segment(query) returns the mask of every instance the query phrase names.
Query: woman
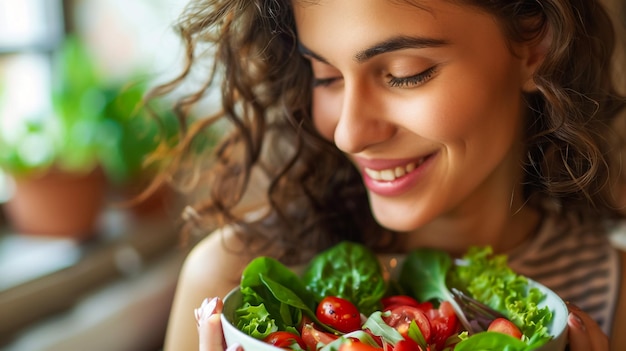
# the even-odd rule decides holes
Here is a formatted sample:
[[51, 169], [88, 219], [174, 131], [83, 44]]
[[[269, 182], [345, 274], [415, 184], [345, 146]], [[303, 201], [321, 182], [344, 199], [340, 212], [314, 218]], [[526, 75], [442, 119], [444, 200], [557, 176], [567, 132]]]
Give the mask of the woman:
[[[341, 240], [357, 240], [380, 252], [402, 253], [418, 247], [436, 247], [457, 256], [473, 245], [491, 245], [496, 252], [510, 254], [512, 268], [541, 282], [585, 310], [570, 307], [569, 336], [571, 350], [607, 350], [610, 345], [623, 345], [626, 341], [617, 331], [626, 327], [626, 288], [619, 272], [626, 267], [624, 254], [612, 248], [607, 235], [621, 218], [612, 191], [618, 179], [615, 150], [619, 138], [610, 127], [625, 104], [611, 82], [614, 33], [607, 13], [599, 3], [589, 0], [523, 0], [479, 1], [407, 0], [241, 1], [193, 1], [182, 18], [181, 33], [188, 43], [189, 67], [203, 60], [195, 55], [205, 42], [214, 44], [215, 73], [206, 86], [219, 76], [223, 110], [214, 119], [229, 121], [226, 136], [201, 174], [172, 166], [172, 171], [192, 175], [211, 190], [203, 202], [185, 214], [203, 229], [222, 227], [197, 245], [187, 259], [181, 275], [168, 330], [166, 349], [181, 350], [197, 348], [192, 310], [207, 296], [221, 296], [237, 285], [242, 268], [256, 255], [271, 255], [289, 264], [303, 262], [319, 251]], [[202, 309], [200, 328], [202, 350], [222, 350], [218, 310]], [[187, 110], [200, 99], [204, 90], [181, 101], [181, 111]], [[186, 142], [202, 135], [193, 129]], [[179, 79], [159, 91], [178, 86]], [[589, 284], [574, 284], [587, 276]]]

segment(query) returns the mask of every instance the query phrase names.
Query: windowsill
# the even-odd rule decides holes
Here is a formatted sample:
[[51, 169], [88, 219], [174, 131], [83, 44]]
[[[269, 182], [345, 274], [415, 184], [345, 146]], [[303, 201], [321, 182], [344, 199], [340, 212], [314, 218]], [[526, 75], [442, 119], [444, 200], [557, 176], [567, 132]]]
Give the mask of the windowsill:
[[[39, 342], [54, 342], [67, 345], [70, 339], [79, 344], [90, 340], [84, 339], [88, 334], [93, 341], [93, 330], [85, 329], [88, 324], [100, 325], [98, 335], [105, 339], [117, 339], [132, 338], [132, 331], [142, 326], [132, 326], [131, 321], [138, 324], [142, 318], [150, 317], [152, 321], [144, 320], [143, 324], [158, 324], [164, 328], [173, 292], [184, 252], [178, 248], [179, 235], [172, 219], [165, 216], [138, 221], [130, 220], [126, 214], [111, 211], [103, 217], [101, 229], [97, 238], [86, 243], [79, 244], [67, 239], [54, 239], [10, 233], [0, 231], [0, 307], [0, 349], [13, 342], [12, 350], [32, 350], [32, 345], [25, 348], [18, 347], [26, 341], [33, 342], [32, 332], [36, 334]], [[42, 328], [54, 330], [59, 323], [69, 325], [61, 331], [48, 332], [49, 341], [42, 340]], [[159, 308], [145, 312], [145, 317], [137, 309], [145, 306], [148, 301], [157, 301]], [[79, 312], [94, 299], [98, 301], [85, 316]], [[102, 323], [108, 324], [108, 331], [103, 328]], [[59, 340], [61, 334], [66, 340]]]

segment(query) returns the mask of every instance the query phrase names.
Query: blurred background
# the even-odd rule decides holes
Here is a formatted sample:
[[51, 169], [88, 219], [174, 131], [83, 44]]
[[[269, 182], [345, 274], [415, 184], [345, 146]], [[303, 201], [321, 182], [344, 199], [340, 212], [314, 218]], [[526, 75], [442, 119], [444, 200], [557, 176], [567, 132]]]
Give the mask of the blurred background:
[[144, 167], [146, 159], [159, 145], [158, 135], [174, 136], [176, 132], [174, 117], [168, 111], [168, 101], [153, 102], [148, 110], [139, 104], [146, 89], [175, 75], [179, 70], [182, 52], [172, 24], [185, 5], [183, 0], [0, 0], [0, 350], [20, 351], [57, 350], [160, 350], [178, 272], [187, 249], [180, 244], [179, 219], [181, 199], [165, 186], [139, 205], [128, 205], [152, 178], [155, 167]]
[[[165, 186], [139, 205], [122, 206], [137, 196], [154, 174], [154, 167], [145, 167], [146, 158], [160, 145], [157, 135], [174, 136], [176, 132], [174, 117], [167, 111], [169, 101], [156, 101], [147, 109], [138, 107], [141, 97], [150, 86], [167, 80], [179, 72], [183, 50], [172, 26], [185, 4], [186, 0], [0, 0], [0, 351], [75, 350], [139, 351], [161, 349], [169, 311], [181, 262], [190, 246], [181, 245], [179, 214], [184, 200]], [[619, 237], [620, 245], [626, 246], [626, 237]], [[153, 118], [149, 111], [157, 112], [158, 118]]]

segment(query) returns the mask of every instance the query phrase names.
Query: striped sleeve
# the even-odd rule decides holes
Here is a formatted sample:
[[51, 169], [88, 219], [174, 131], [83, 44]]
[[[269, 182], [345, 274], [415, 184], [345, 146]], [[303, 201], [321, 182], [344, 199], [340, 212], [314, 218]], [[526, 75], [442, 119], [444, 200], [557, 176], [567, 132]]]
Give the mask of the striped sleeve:
[[611, 243], [607, 234], [580, 223], [577, 219], [552, 216], [545, 219], [538, 235], [534, 241], [517, 250], [509, 255], [511, 267], [518, 272], [552, 289], [565, 301], [575, 304], [594, 318], [608, 336], [609, 334], [617, 301], [620, 278], [618, 253]]

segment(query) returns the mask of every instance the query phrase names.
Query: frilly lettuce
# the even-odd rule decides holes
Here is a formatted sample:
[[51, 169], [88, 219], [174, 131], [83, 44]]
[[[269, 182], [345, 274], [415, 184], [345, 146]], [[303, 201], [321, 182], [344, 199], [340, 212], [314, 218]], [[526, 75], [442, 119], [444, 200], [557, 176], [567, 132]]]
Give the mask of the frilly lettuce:
[[[506, 255], [493, 255], [491, 247], [471, 247], [459, 264], [455, 264], [450, 256], [443, 251], [430, 249], [418, 249], [408, 255], [400, 274], [400, 285], [409, 293], [421, 300], [446, 300], [455, 303], [449, 289], [454, 288], [467, 292], [475, 299], [497, 310], [519, 327], [524, 335], [522, 343], [518, 343], [519, 349], [509, 338], [480, 333], [464, 340], [459, 345], [463, 351], [470, 345], [481, 345], [479, 349], [490, 350], [498, 350], [505, 345], [511, 350], [520, 350], [533, 349], [551, 339], [547, 328], [552, 318], [552, 313], [548, 306], [539, 307], [539, 303], [546, 297], [538, 288], [529, 288], [529, 283], [526, 278], [515, 273], [508, 265]], [[495, 348], [484, 348], [488, 343]]]
[[547, 328], [552, 318], [552, 313], [548, 306], [539, 307], [539, 303], [546, 297], [538, 288], [529, 288], [528, 279], [521, 275], [516, 274], [508, 265], [506, 255], [494, 255], [490, 247], [474, 247], [469, 249], [467, 253], [462, 260], [462, 264], [456, 266], [449, 278], [450, 284], [468, 292], [476, 299], [486, 304], [502, 313], [515, 324], [520, 327], [523, 334], [528, 337], [532, 337], [534, 342], [544, 339], [548, 341], [551, 337]]

